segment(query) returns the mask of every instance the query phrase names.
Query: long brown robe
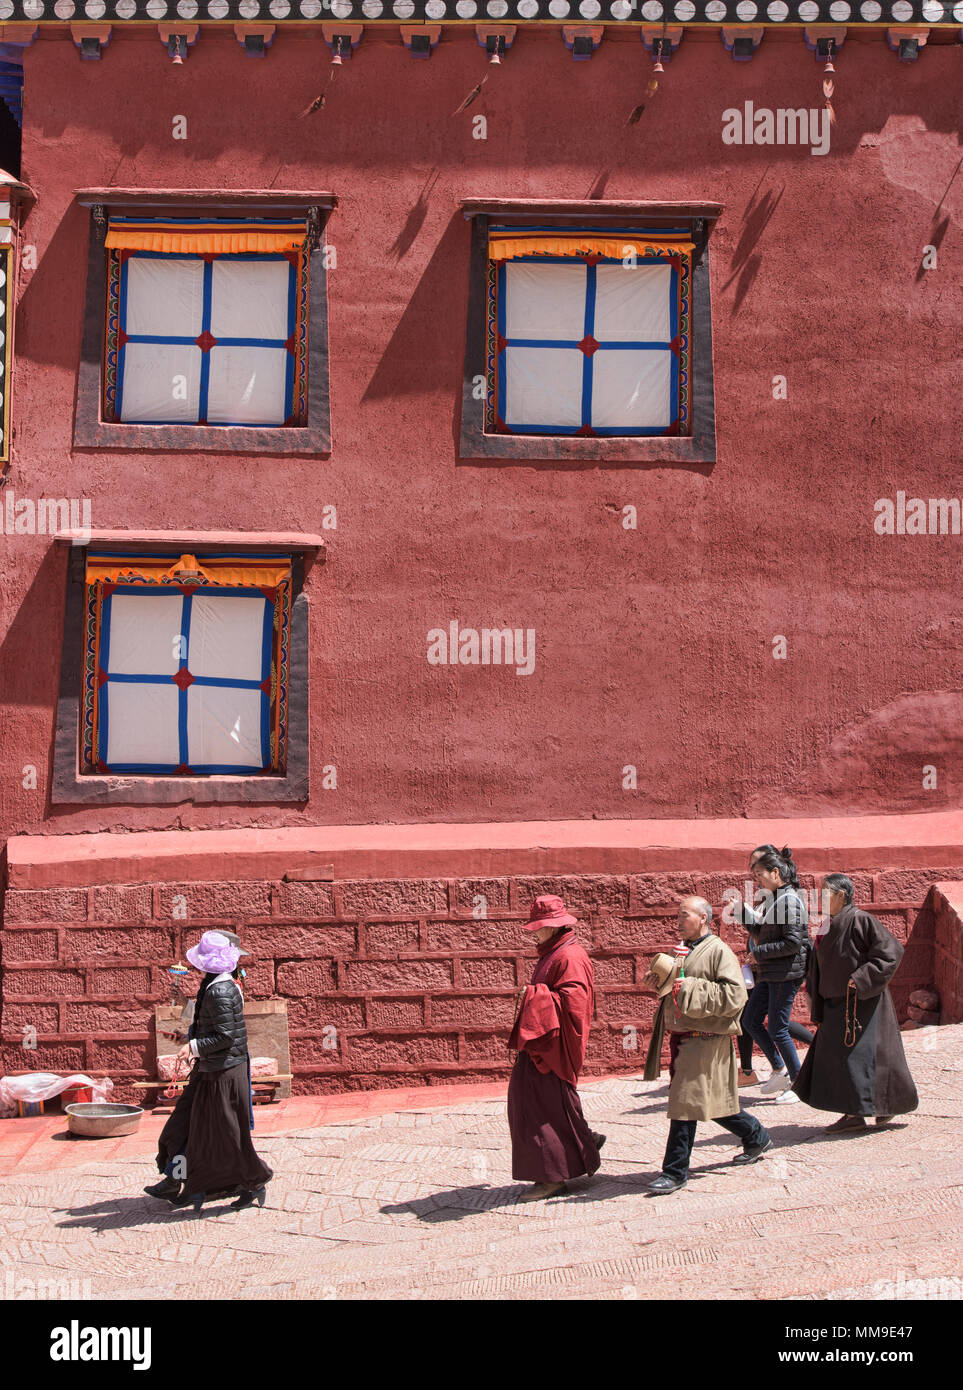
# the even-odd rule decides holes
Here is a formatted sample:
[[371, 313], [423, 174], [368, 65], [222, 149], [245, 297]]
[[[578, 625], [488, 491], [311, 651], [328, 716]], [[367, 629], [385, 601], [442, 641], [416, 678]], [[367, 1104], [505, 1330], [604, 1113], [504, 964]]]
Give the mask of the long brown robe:
[[518, 1051], [508, 1091], [508, 1117], [512, 1143], [512, 1174], [518, 1180], [557, 1182], [595, 1172], [601, 1163], [597, 1145], [582, 1112], [576, 1085], [584, 1060], [594, 1000], [594, 970], [573, 929], [566, 929], [538, 947], [539, 959], [522, 998], [508, 1045]]
[[732, 1039], [741, 1033], [739, 1019], [748, 997], [738, 960], [730, 948], [711, 932], [693, 946], [683, 965], [685, 976], [661, 1002], [646, 1057], [645, 1080], [659, 1079], [660, 1059], [665, 1031], [677, 1038], [681, 1033], [696, 1032], [699, 1036], [680, 1038], [673, 1051], [668, 1107], [668, 1118], [699, 1121], [734, 1115], [740, 1111], [736, 1057]]
[[[875, 917], [851, 904], [837, 914], [811, 954], [807, 983], [813, 1021], [820, 1026], [792, 1089], [808, 1104], [817, 1109], [867, 1116], [904, 1114], [918, 1108], [918, 1094], [908, 1067], [888, 984], [903, 957], [903, 946]], [[854, 1046], [846, 1044], [846, 998], [849, 979], [856, 985], [855, 1019], [859, 1026]]]

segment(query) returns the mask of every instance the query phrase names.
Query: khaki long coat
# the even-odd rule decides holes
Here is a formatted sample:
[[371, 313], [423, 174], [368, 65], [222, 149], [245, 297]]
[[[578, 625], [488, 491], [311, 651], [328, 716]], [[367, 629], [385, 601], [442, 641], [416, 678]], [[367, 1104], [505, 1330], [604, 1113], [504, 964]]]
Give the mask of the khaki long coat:
[[645, 1079], [657, 1079], [664, 1032], [706, 1032], [714, 1036], [681, 1039], [669, 1093], [668, 1115], [670, 1119], [705, 1120], [737, 1114], [740, 1108], [736, 1054], [731, 1040], [741, 1033], [739, 1018], [748, 998], [739, 963], [732, 950], [713, 934], [698, 942], [684, 962], [684, 973], [675, 1002], [671, 993], [662, 1001], [647, 1054]]

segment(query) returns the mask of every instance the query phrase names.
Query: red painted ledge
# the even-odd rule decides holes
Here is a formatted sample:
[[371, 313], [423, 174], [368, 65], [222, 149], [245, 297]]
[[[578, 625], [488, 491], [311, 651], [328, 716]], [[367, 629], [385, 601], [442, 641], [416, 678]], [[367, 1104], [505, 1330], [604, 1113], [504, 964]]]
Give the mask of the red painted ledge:
[[963, 864], [963, 810], [919, 814], [779, 820], [611, 820], [449, 824], [333, 826], [195, 831], [164, 831], [11, 837], [7, 842], [10, 888], [27, 889], [157, 881], [265, 880], [291, 876], [348, 879], [448, 878], [515, 875], [616, 874], [696, 870], [742, 870], [751, 849], [762, 843], [788, 844], [806, 872], [955, 867]]

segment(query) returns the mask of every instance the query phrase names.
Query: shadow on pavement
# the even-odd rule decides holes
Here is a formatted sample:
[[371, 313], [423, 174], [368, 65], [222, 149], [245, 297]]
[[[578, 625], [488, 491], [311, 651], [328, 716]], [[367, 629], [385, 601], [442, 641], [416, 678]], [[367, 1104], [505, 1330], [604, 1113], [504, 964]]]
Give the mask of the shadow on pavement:
[[[481, 1184], [440, 1191], [426, 1198], [385, 1205], [378, 1209], [383, 1214], [413, 1214], [421, 1220], [436, 1223], [459, 1220], [496, 1207], [514, 1205], [529, 1184], [517, 1183], [507, 1187], [493, 1188]], [[437, 1207], [439, 1202], [443, 1203], [442, 1208]]]
[[121, 1197], [109, 1198], [84, 1206], [54, 1209], [65, 1214], [65, 1219], [56, 1222], [58, 1228], [103, 1230], [150, 1225], [163, 1224], [212, 1215], [222, 1215], [231, 1210], [229, 1203], [233, 1198], [212, 1198], [196, 1215], [192, 1208], [174, 1208], [167, 1202], [144, 1195], [137, 1197]]

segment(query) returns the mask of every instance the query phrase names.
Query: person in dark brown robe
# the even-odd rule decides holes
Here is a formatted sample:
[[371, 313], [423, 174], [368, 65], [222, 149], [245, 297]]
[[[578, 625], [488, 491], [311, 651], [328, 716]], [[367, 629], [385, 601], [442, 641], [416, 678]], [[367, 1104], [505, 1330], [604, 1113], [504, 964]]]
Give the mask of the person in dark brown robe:
[[827, 932], [819, 937], [809, 964], [807, 983], [813, 1021], [820, 1026], [793, 1087], [800, 1099], [816, 1109], [843, 1112], [840, 1119], [826, 1129], [828, 1133], [866, 1128], [866, 1116], [875, 1117], [877, 1126], [889, 1123], [895, 1115], [908, 1113], [918, 1107], [918, 1094], [908, 1067], [888, 984], [903, 957], [903, 946], [874, 916], [855, 907], [853, 882], [843, 874], [831, 874], [824, 880], [831, 920]]
[[508, 1091], [508, 1117], [512, 1143], [512, 1174], [515, 1179], [533, 1181], [536, 1185], [522, 1196], [522, 1201], [544, 1199], [565, 1190], [565, 1180], [595, 1172], [601, 1164], [599, 1150], [606, 1136], [592, 1132], [584, 1118], [576, 1086], [585, 1055], [594, 998], [594, 971], [573, 929], [578, 920], [567, 912], [561, 898], [546, 894], [535, 899], [525, 929], [534, 932], [539, 955], [530, 984], [521, 991], [508, 1048], [518, 1051]]

